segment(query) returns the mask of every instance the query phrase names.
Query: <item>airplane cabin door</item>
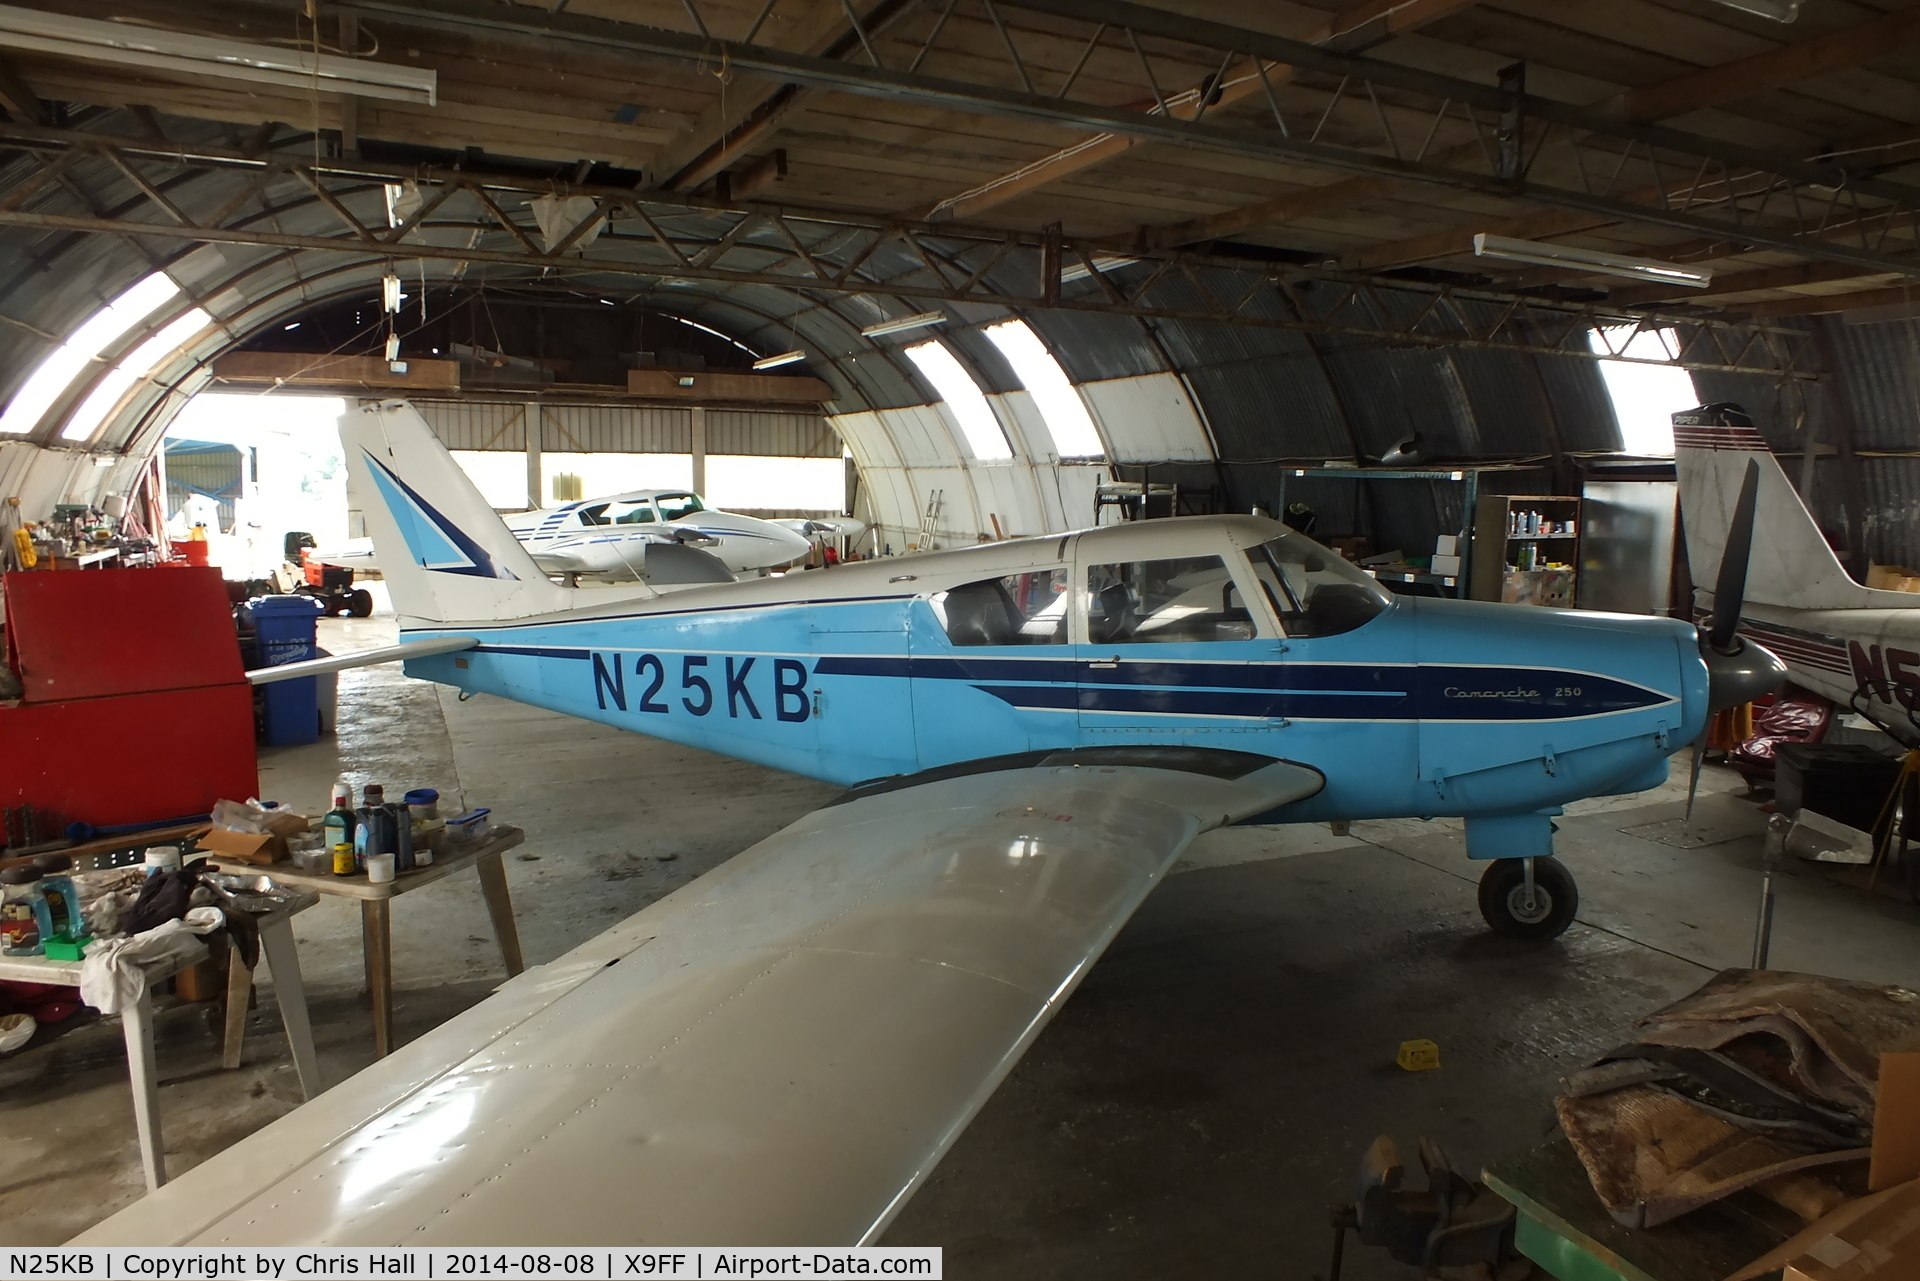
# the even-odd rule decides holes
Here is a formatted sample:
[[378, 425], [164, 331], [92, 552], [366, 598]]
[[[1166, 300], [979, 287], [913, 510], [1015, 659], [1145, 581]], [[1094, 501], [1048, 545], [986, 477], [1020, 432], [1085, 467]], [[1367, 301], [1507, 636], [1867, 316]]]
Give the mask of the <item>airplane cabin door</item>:
[[1078, 717], [1083, 742], [1200, 742], [1252, 751], [1270, 750], [1269, 735], [1284, 727], [1273, 685], [1279, 649], [1269, 623], [1249, 610], [1237, 565], [1219, 554], [1121, 559], [1090, 540], [1081, 544], [1077, 586], [1084, 594], [1085, 637], [1077, 647]]

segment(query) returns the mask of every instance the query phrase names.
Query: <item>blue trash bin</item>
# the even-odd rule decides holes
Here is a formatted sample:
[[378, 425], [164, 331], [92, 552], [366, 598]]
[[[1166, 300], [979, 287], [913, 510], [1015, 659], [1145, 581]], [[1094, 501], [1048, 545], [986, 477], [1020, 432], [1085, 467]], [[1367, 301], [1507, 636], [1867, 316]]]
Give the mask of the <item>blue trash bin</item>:
[[[317, 621], [323, 610], [321, 603], [305, 594], [257, 598], [251, 604], [261, 665], [274, 666], [317, 658]], [[315, 676], [269, 683], [262, 687], [265, 701], [265, 741], [270, 745], [296, 745], [316, 742], [319, 737], [318, 682]]]

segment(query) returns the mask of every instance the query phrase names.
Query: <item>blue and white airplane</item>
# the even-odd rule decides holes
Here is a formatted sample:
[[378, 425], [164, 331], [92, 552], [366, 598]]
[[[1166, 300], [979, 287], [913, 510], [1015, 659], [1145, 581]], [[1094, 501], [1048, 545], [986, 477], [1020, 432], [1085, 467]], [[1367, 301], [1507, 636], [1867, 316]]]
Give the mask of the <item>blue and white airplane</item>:
[[[348, 413], [341, 434], [400, 618], [401, 645], [320, 665], [404, 658], [408, 675], [528, 703], [850, 786], [849, 793], [563, 956], [509, 981], [492, 997], [84, 1235], [85, 1244], [824, 1244], [874, 1241], [1195, 834], [1229, 823], [1462, 815], [1471, 856], [1490, 861], [1479, 899], [1495, 930], [1535, 940], [1560, 934], [1577, 908], [1573, 879], [1550, 857], [1554, 816], [1571, 800], [1658, 786], [1676, 749], [1702, 734], [1710, 712], [1778, 685], [1779, 660], [1716, 626], [1707, 642], [1686, 622], [1392, 596], [1331, 552], [1263, 517], [1165, 519], [621, 600], [554, 584], [503, 526], [411, 406], [397, 400]], [[1723, 576], [1720, 599], [1737, 603], [1744, 555]]]

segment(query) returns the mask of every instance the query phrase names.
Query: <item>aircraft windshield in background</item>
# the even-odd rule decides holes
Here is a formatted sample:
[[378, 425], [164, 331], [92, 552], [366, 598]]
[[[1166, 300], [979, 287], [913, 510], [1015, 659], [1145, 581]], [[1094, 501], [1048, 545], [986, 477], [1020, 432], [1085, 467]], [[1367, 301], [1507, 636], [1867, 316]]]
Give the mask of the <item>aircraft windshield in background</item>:
[[1740, 610], [1743, 629], [1785, 660], [1793, 683], [1864, 714], [1907, 746], [1920, 746], [1920, 594], [1862, 587], [1843, 567], [1760, 432], [1740, 406], [1724, 402], [1674, 415], [1675, 454], [1690, 564], [1707, 566], [1719, 562], [1743, 477], [1750, 468], [1758, 473], [1757, 503], [1766, 520], [1755, 527], [1751, 556], [1751, 572]]
[[1462, 816], [1470, 856], [1490, 861], [1479, 899], [1491, 926], [1516, 937], [1552, 938], [1574, 919], [1575, 885], [1551, 854], [1553, 818], [1571, 800], [1653, 788], [1714, 711], [1777, 687], [1783, 669], [1716, 623], [1712, 647], [1686, 622], [1391, 595], [1338, 556], [1274, 521], [1249, 515], [1160, 519], [617, 600], [554, 583], [499, 521], [412, 406], [390, 401], [342, 417], [343, 446], [387, 572], [403, 644], [360, 661], [405, 657], [407, 673], [846, 785], [850, 792], [548, 964], [84, 1234], [82, 1244], [514, 1244], [537, 1238], [586, 1245], [851, 1243], [875, 1240], [1195, 835], [1228, 823]]

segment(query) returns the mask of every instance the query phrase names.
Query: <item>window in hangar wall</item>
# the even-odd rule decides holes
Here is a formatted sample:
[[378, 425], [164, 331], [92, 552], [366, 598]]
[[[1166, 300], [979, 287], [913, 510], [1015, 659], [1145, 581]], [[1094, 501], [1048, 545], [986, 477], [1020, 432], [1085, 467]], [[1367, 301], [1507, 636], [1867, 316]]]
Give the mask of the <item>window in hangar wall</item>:
[[945, 402], [959, 424], [966, 444], [975, 458], [985, 461], [1011, 460], [1012, 452], [1003, 428], [977, 383], [946, 346], [936, 340], [904, 347], [904, 351]]
[[1026, 322], [1018, 319], [989, 327], [984, 332], [1004, 356], [1038, 408], [1060, 458], [1104, 459], [1105, 447], [1083, 400], [1050, 350]]
[[[1605, 359], [1597, 362], [1620, 428], [1623, 452], [1634, 455], [1668, 457], [1674, 454], [1671, 415], [1697, 406], [1700, 402], [1689, 371], [1675, 366], [1636, 363], [1632, 360]], [[1596, 352], [1619, 351], [1626, 356], [1647, 359], [1668, 359], [1678, 353], [1678, 336], [1670, 329], [1647, 330], [1625, 338], [1631, 327], [1621, 326], [1589, 333], [1590, 349]]]
[[[62, 394], [89, 368], [98, 355], [180, 293], [178, 285], [164, 273], [154, 273], [137, 282], [79, 325], [62, 344], [41, 361], [0, 415], [0, 433], [18, 434], [32, 431]], [[63, 433], [64, 440], [86, 440], [112, 405], [138, 375], [145, 373], [212, 320], [196, 307], [118, 362]], [[114, 390], [105, 404], [98, 404], [108, 387]]]

